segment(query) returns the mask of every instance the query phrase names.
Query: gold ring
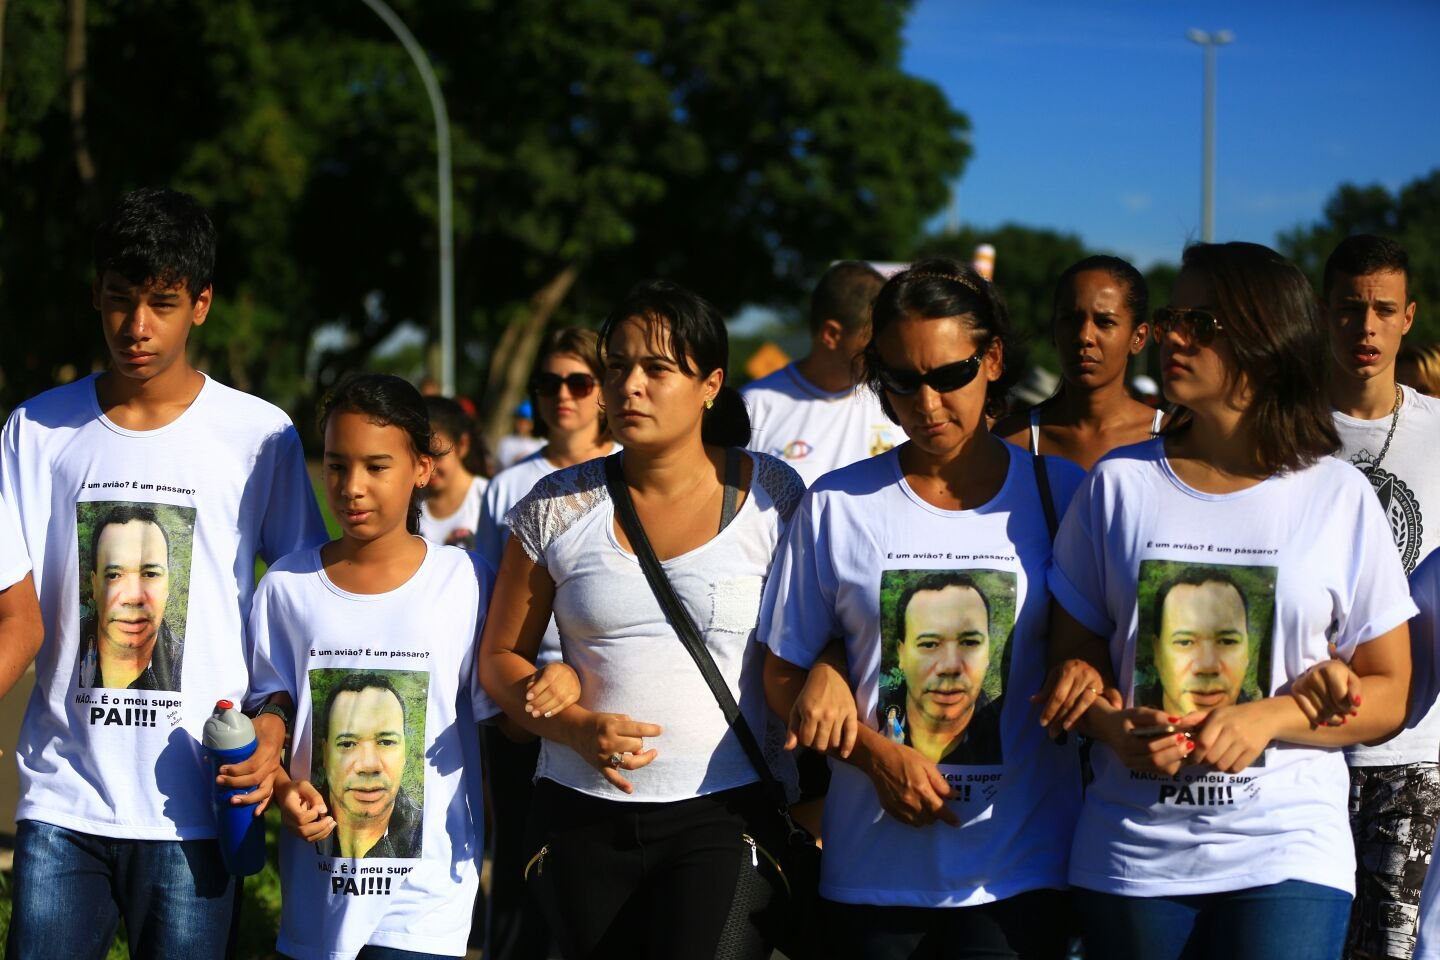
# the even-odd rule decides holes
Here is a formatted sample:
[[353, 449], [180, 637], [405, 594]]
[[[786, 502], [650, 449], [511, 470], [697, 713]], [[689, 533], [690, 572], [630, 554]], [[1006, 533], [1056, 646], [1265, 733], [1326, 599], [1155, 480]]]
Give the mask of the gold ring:
[[621, 753], [615, 751], [609, 758], [609, 763], [612, 768], [619, 769], [623, 766], [624, 759]]

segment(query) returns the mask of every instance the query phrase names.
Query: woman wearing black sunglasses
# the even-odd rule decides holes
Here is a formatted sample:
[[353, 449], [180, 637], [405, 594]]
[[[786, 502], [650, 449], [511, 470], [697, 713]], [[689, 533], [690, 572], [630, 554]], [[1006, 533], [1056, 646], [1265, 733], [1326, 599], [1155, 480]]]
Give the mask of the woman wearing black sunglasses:
[[1049, 583], [1058, 603], [1052, 653], [1086, 656], [1099, 671], [1116, 676], [1125, 707], [1097, 700], [1081, 723], [1101, 744], [1075, 836], [1070, 871], [1091, 954], [1113, 960], [1195, 958], [1333, 960], [1341, 955], [1355, 867], [1346, 809], [1349, 779], [1341, 746], [1388, 738], [1404, 721], [1410, 670], [1407, 621], [1414, 611], [1386, 520], [1364, 476], [1330, 455], [1338, 445], [1328, 404], [1329, 340], [1309, 283], [1297, 268], [1259, 244], [1231, 243], [1187, 248], [1169, 307], [1156, 311], [1151, 326], [1161, 348], [1165, 397], [1182, 408], [1161, 437], [1102, 459], [1080, 487], [1058, 535]]
[[1057, 280], [1051, 319], [1051, 336], [1061, 361], [1061, 384], [1055, 395], [1034, 407], [1008, 416], [995, 425], [995, 433], [1033, 453], [1043, 452], [1062, 456], [1088, 470], [1111, 449], [1142, 441], [1158, 433], [1164, 414], [1133, 398], [1126, 383], [1130, 360], [1146, 345], [1148, 330], [1148, 290], [1144, 277], [1130, 263], [1113, 256], [1091, 256], [1072, 265]]
[[1056, 747], [1042, 722], [1085, 707], [1101, 692], [1099, 672], [1081, 665], [1063, 675], [1055, 704], [1031, 701], [1047, 678], [1046, 643], [1050, 598], [1044, 582], [1053, 536], [1045, 515], [1062, 510], [1084, 474], [1060, 458], [1038, 459], [990, 434], [985, 415], [999, 405], [1010, 380], [1004, 361], [1013, 336], [1005, 310], [989, 283], [952, 260], [926, 260], [889, 279], [873, 306], [873, 337], [864, 355], [867, 380], [910, 440], [895, 449], [821, 477], [802, 501], [768, 584], [760, 634], [769, 649], [765, 682], [773, 711], [789, 717], [807, 675], [832, 636], [843, 636], [860, 720], [853, 747], [821, 733], [801, 740], [849, 761], [836, 764], [825, 811], [821, 894], [832, 903], [826, 956], [865, 958], [909, 956], [1059, 958], [1067, 944], [1065, 878], [1072, 825], [1080, 798], [1080, 766], [1074, 742]]

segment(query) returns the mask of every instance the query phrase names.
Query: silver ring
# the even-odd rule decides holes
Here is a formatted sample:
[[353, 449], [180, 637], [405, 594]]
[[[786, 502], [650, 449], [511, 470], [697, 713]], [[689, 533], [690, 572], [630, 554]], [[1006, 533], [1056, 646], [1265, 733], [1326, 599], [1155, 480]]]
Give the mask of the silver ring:
[[624, 758], [622, 754], [618, 752], [614, 752], [609, 758], [609, 763], [612, 768], [619, 769], [623, 767], [624, 762]]

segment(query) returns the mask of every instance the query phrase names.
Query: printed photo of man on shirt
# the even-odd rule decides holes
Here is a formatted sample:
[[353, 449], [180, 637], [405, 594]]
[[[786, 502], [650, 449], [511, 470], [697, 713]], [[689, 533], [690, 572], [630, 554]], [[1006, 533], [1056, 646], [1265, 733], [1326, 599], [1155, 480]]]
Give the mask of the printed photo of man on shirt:
[[1271, 611], [1273, 607], [1275, 568], [1182, 563], [1170, 561], [1142, 561], [1140, 572], [1141, 625], [1135, 664], [1135, 703], [1180, 716], [1258, 699], [1268, 694]]
[[933, 761], [948, 764], [999, 764], [1002, 760], [1000, 725], [1003, 693], [1005, 653], [1014, 623], [1015, 577], [1013, 573], [981, 570], [937, 571], [883, 571], [881, 581], [882, 655], [878, 715], [881, 732], [912, 747]]
[[428, 674], [419, 671], [353, 670], [318, 669], [311, 671], [311, 690], [314, 713], [311, 781], [323, 797], [337, 828], [316, 846], [321, 856], [348, 858], [419, 858], [422, 845], [424, 720]]
[[80, 568], [81, 632], [77, 681], [78, 687], [181, 691], [189, 570], [195, 519], [195, 508], [151, 503], [113, 502], [85, 502], [77, 505]]

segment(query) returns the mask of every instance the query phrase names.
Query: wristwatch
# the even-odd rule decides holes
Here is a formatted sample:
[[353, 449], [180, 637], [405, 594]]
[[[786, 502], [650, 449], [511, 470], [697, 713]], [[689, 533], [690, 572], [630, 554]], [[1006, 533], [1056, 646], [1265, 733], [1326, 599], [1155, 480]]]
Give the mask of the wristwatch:
[[276, 703], [268, 703], [256, 712], [256, 717], [268, 714], [279, 717], [283, 722], [287, 739], [290, 737], [294, 719], [293, 712]]

